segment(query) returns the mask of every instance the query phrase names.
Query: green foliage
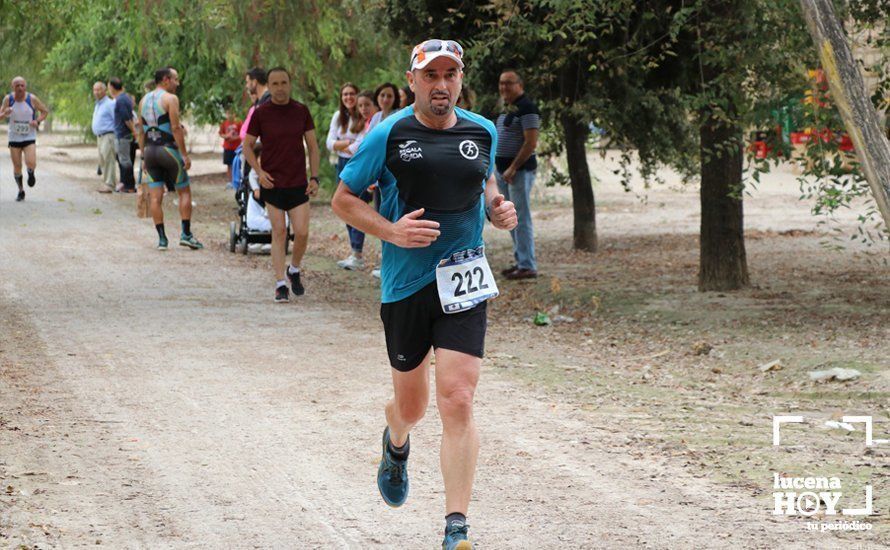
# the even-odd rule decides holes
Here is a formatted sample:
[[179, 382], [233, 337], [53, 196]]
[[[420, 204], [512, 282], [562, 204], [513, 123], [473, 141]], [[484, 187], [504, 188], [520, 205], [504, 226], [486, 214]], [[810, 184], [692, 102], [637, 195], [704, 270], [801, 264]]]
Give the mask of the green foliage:
[[[796, 0], [537, 0], [492, 2], [486, 4], [388, 0], [385, 4], [383, 22], [410, 44], [432, 36], [459, 38], [467, 49], [467, 81], [478, 93], [478, 104], [489, 109], [497, 105], [497, 77], [505, 67], [520, 69], [529, 93], [538, 100], [545, 118], [542, 135], [542, 153], [560, 153], [563, 138], [556, 125], [565, 114], [604, 129], [612, 146], [624, 151], [618, 171], [629, 191], [631, 151], [637, 152], [640, 172], [648, 186], [660, 165], [672, 166], [688, 179], [697, 177], [702, 162], [742, 149], [744, 130], [775, 127], [778, 111], [789, 104], [789, 98], [801, 99], [809, 86], [807, 70], [818, 66], [818, 59]], [[814, 213], [831, 213], [865, 191], [857, 171], [840, 173], [832, 161], [806, 164], [805, 180], [811, 182], [803, 197], [814, 201]], [[868, 39], [890, 52], [887, 3], [882, 0], [842, 3], [858, 29], [877, 29]], [[723, 143], [700, 143], [699, 129], [705, 121], [732, 127], [734, 137]], [[885, 74], [875, 99], [886, 101], [890, 80]], [[755, 185], [766, 165], [762, 162], [743, 183]], [[557, 173], [550, 181], [568, 181]], [[886, 65], [874, 70], [888, 71]]]
[[52, 85], [54, 80], [40, 73], [46, 53], [60, 34], [60, 21], [69, 21], [76, 10], [76, 3], [63, 0], [48, 0], [25, 2], [17, 0], [0, 0], [0, 59], [4, 59], [0, 71], [0, 90], [8, 90], [11, 79], [16, 76], [23, 76], [28, 80], [29, 90], [51, 104], [55, 98], [55, 91]]
[[[643, 176], [651, 177], [660, 163], [672, 165], [691, 177], [698, 172], [699, 159], [698, 127], [702, 111], [728, 124], [741, 128], [763, 121], [764, 106], [803, 88], [802, 73], [816, 59], [794, 0], [753, 0], [748, 2], [661, 0], [543, 0], [464, 5], [456, 9], [445, 2], [386, 2], [384, 21], [411, 43], [431, 35], [459, 37], [468, 47], [467, 79], [480, 96], [480, 105], [494, 105], [497, 77], [505, 66], [521, 70], [530, 94], [539, 100], [546, 117], [557, 120], [567, 114], [605, 129], [614, 147], [638, 150]], [[720, 154], [718, 149], [704, 154]]]
[[294, 76], [294, 97], [308, 105], [320, 128], [335, 109], [339, 84], [349, 80], [369, 88], [399, 76], [403, 53], [362, 14], [370, 7], [370, 1], [360, 0], [333, 2], [259, 0], [248, 2], [233, 2], [226, 0], [159, 0], [142, 2], [102, 0], [41, 1], [37, 2], [3, 2], [3, 33], [0, 44], [5, 59], [19, 59], [20, 71], [49, 92], [49, 100], [57, 116], [77, 124], [88, 125], [92, 108], [91, 83], [119, 75], [133, 94], [142, 95], [142, 83], [153, 76], [154, 69], [168, 65], [178, 69], [182, 83], [179, 94], [187, 114], [200, 122], [217, 122], [228, 104], [246, 112], [247, 100], [243, 90], [244, 72], [253, 65], [287, 67]]

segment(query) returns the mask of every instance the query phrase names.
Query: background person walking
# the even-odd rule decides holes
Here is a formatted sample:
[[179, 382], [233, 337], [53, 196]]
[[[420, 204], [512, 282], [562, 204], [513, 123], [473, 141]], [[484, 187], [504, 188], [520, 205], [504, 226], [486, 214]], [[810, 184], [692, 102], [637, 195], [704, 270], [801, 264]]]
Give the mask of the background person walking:
[[[290, 74], [286, 69], [279, 67], [268, 71], [268, 78], [271, 100], [254, 110], [242, 150], [246, 160], [257, 175], [261, 188], [260, 197], [266, 204], [272, 226], [272, 259], [276, 285], [274, 297], [275, 302], [289, 302], [289, 294], [285, 277], [285, 247], [287, 236], [285, 212], [290, 220], [294, 235], [294, 244], [291, 261], [286, 273], [291, 283], [291, 289], [296, 297], [305, 293], [301, 278], [301, 263], [308, 244], [310, 211], [309, 198], [317, 194], [319, 182], [320, 154], [313, 120], [307, 107], [291, 98]], [[259, 138], [262, 142], [262, 162], [258, 160], [253, 148]], [[306, 173], [306, 152], [308, 152], [310, 176]]]
[[144, 167], [150, 178], [149, 184], [151, 213], [159, 239], [157, 248], [162, 251], [168, 249], [168, 240], [165, 232], [163, 206], [164, 188], [178, 193], [181, 222], [180, 245], [193, 249], [203, 249], [203, 244], [199, 242], [191, 232], [192, 204], [188, 172], [191, 162], [186, 150], [178, 97], [174, 95], [180, 84], [178, 72], [170, 66], [155, 71], [155, 89], [142, 98], [139, 108], [143, 131], [139, 133], [140, 143], [144, 156]]

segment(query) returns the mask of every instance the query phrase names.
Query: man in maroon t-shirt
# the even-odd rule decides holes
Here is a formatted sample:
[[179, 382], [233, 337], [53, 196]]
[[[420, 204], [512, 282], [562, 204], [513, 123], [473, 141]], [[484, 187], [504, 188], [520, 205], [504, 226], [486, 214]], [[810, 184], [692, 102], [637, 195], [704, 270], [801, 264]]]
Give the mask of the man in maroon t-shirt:
[[[272, 99], [255, 110], [249, 124], [243, 147], [245, 159], [256, 172], [261, 187], [260, 198], [266, 204], [272, 227], [272, 261], [276, 279], [275, 302], [287, 302], [289, 298], [285, 274], [285, 247], [287, 236], [286, 211], [295, 235], [291, 263], [286, 270], [294, 295], [303, 295], [304, 289], [300, 280], [300, 263], [307, 247], [310, 212], [308, 200], [318, 192], [320, 155], [311, 115], [306, 106], [292, 99], [290, 76], [286, 69], [279, 67], [268, 71], [268, 87]], [[261, 162], [253, 151], [258, 137], [262, 142]], [[310, 176], [307, 180], [306, 159], [307, 149], [309, 154]]]

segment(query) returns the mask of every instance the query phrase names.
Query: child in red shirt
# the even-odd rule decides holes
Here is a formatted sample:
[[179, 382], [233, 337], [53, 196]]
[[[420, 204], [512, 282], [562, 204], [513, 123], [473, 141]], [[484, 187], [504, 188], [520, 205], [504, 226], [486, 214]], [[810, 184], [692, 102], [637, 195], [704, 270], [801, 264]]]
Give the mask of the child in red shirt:
[[239, 135], [243, 122], [235, 118], [231, 108], [226, 110], [226, 118], [221, 124], [219, 130], [219, 135], [223, 140], [223, 162], [227, 168], [227, 173], [228, 181], [232, 180], [232, 166], [235, 156], [235, 152], [241, 144], [241, 139]]

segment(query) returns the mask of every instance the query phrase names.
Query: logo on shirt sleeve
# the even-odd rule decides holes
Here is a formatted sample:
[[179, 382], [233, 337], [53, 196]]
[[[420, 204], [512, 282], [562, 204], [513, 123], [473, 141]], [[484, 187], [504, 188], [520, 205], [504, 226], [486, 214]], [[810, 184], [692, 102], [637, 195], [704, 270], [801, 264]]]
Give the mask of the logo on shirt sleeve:
[[399, 153], [400, 159], [404, 162], [410, 162], [411, 160], [422, 159], [422, 148], [418, 145], [416, 140], [409, 140], [404, 143], [399, 145]]
[[475, 160], [479, 155], [479, 149], [477, 145], [474, 141], [470, 140], [463, 140], [459, 145], [459, 150], [461, 154], [465, 159], [470, 160]]

